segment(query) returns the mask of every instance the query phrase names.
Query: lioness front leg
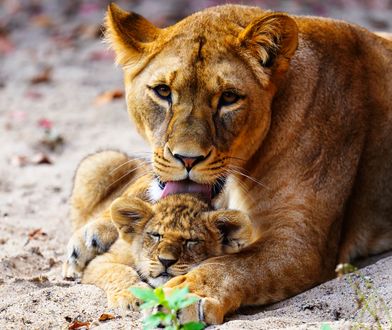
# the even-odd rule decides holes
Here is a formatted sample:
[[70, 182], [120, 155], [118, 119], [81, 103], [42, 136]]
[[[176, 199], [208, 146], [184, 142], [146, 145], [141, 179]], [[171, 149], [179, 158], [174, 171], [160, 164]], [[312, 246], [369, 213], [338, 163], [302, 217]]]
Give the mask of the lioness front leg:
[[213, 258], [184, 275], [173, 278], [165, 285], [165, 289], [170, 291], [176, 288], [188, 286], [191, 293], [199, 297], [200, 301], [182, 311], [180, 316], [181, 322], [200, 321], [210, 324], [219, 324], [223, 322], [225, 315], [233, 312], [243, 305], [261, 305], [279, 301], [303, 291], [321, 282], [331, 275], [331, 269], [322, 269], [321, 257], [316, 251], [320, 251], [319, 246], [311, 246], [299, 236], [288, 239], [287, 232], [295, 236], [295, 228], [287, 228], [281, 229], [281, 235], [277, 231], [273, 238], [262, 239], [246, 250], [237, 254]]

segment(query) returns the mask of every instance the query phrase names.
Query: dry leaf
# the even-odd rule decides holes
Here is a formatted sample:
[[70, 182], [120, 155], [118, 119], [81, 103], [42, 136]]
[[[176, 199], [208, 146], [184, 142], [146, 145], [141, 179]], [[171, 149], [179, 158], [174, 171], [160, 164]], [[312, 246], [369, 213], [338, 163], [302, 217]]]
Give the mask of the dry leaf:
[[32, 165], [33, 164], [39, 165], [44, 164], [53, 164], [52, 160], [49, 157], [49, 156], [43, 153], [39, 153], [35, 155], [31, 158]]
[[37, 239], [42, 236], [47, 236], [47, 233], [43, 232], [41, 228], [40, 228], [32, 230], [28, 234], [28, 238], [29, 240], [36, 239]]
[[116, 89], [102, 93], [95, 98], [94, 104], [98, 106], [100, 106], [108, 103], [116, 99], [121, 98], [124, 96], [124, 91], [121, 89]]
[[111, 314], [104, 313], [102, 314], [101, 315], [98, 320], [101, 322], [102, 322], [116, 318], [115, 317], [115, 316]]
[[81, 328], [89, 329], [90, 327], [90, 322], [84, 322], [76, 320], [69, 325], [68, 329], [70, 330], [83, 329]]
[[46, 67], [38, 74], [30, 79], [30, 83], [33, 84], [47, 83], [51, 81], [52, 77], [52, 68], [50, 67]]

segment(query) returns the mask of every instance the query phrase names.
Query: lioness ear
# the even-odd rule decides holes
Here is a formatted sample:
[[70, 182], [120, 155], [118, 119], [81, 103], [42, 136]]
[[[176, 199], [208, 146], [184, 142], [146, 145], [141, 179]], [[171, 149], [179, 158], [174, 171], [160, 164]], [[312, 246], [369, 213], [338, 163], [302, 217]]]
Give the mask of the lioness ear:
[[287, 62], [296, 51], [298, 44], [298, 28], [294, 19], [287, 15], [282, 13], [271, 13], [252, 21], [239, 35], [240, 44], [250, 50], [258, 59], [261, 64], [265, 67], [271, 67], [280, 59], [281, 59]]
[[126, 65], [138, 60], [143, 53], [148, 50], [148, 45], [157, 38], [160, 30], [143, 17], [135, 13], [125, 11], [113, 3], [108, 6], [107, 14], [105, 20], [105, 25], [106, 31], [104, 36], [116, 53], [116, 62], [121, 65]]
[[239, 251], [245, 247], [252, 243], [252, 225], [250, 220], [248, 216], [244, 213], [239, 211], [231, 210], [223, 210], [221, 211], [215, 211], [209, 212], [209, 218], [210, 222], [214, 227], [218, 229], [222, 236], [222, 240], [223, 248], [225, 253], [234, 253]]
[[111, 205], [110, 209], [112, 221], [118, 229], [120, 233], [124, 235], [129, 234], [138, 233], [142, 231], [145, 225], [149, 219], [153, 216], [153, 212], [152, 208], [150, 204], [138, 198], [120, 197], [115, 200]]

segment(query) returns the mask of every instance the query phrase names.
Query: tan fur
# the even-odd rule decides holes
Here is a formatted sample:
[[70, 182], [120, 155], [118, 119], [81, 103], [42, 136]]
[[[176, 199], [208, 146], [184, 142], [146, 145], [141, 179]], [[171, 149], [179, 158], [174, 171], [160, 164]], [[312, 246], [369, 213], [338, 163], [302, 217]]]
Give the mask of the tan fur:
[[[211, 8], [190, 16], [170, 27], [159, 29], [140, 16], [129, 14], [111, 4], [107, 18], [108, 38], [116, 52], [118, 63], [123, 66], [128, 110], [139, 131], [149, 142], [154, 153], [153, 171], [163, 182], [188, 178], [199, 183], [214, 184], [219, 177], [227, 177], [224, 190], [214, 201], [216, 207], [238, 209], [247, 213], [252, 220], [258, 240], [251, 249], [237, 254], [214, 258], [186, 274], [173, 279], [165, 285], [169, 288], [188, 285], [193, 293], [203, 298], [204, 320], [208, 323], [222, 323], [225, 315], [242, 305], [267, 304], [294, 295], [330, 278], [338, 261], [345, 262], [392, 248], [392, 68], [392, 42], [360, 27], [339, 21], [312, 17], [297, 17], [264, 11], [258, 8], [230, 5]], [[205, 157], [188, 172], [174, 154]], [[236, 103], [220, 107], [222, 95], [227, 91], [233, 91], [242, 96]], [[171, 88], [171, 102], [159, 97], [152, 88], [163, 83]], [[192, 306], [184, 315], [185, 319], [196, 315]]]
[[[120, 239], [114, 243], [108, 252], [96, 258], [90, 262], [84, 272], [82, 280], [85, 283], [94, 284], [105, 290], [108, 296], [109, 305], [113, 307], [132, 308], [136, 306], [138, 302], [127, 289], [132, 286], [157, 286], [161, 285], [174, 276], [183, 275], [201, 263], [205, 259], [230, 253], [235, 253], [252, 243], [252, 229], [250, 221], [246, 215], [238, 211], [223, 210], [219, 211], [209, 211], [207, 204], [190, 195], [171, 195], [153, 205], [136, 198], [122, 197], [115, 200], [111, 207], [112, 220], [120, 232]], [[165, 267], [160, 260], [171, 261], [170, 267]], [[165, 270], [169, 275], [160, 276]]]

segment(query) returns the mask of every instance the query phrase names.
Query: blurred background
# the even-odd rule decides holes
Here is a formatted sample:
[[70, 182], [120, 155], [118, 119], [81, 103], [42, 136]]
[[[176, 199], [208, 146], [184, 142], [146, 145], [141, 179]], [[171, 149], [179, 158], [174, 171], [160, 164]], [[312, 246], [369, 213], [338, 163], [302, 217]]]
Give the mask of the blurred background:
[[[78, 39], [98, 37], [104, 11], [110, 1], [98, 0], [0, 0], [0, 53], [11, 52], [13, 48], [23, 46], [19, 44], [32, 45], [38, 36], [52, 38], [59, 47], [70, 46], [75, 43]], [[328, 1], [300, 0], [287, 1], [283, 0], [243, 0], [237, 1], [215, 0], [123, 0], [116, 2], [125, 9], [135, 11], [147, 17], [157, 25], [164, 26], [171, 24], [189, 14], [207, 7], [227, 3], [238, 3], [298, 14], [325, 16], [341, 19], [360, 24], [372, 30], [392, 30], [392, 0], [332, 0]]]
[[[71, 234], [68, 201], [75, 169], [82, 158], [101, 149], [116, 149], [146, 157], [150, 157], [149, 148], [136, 132], [126, 113], [121, 69], [114, 67], [114, 56], [101, 41], [104, 11], [110, 1], [94, 0], [0, 0], [0, 329], [24, 328], [57, 329], [77, 317], [82, 320], [96, 318], [98, 309], [104, 309], [105, 300], [98, 289], [77, 286], [62, 281], [60, 270], [66, 244]], [[305, 0], [287, 1], [279, 0], [249, 1], [242, 0], [237, 2], [298, 14], [328, 16], [360, 24], [372, 30], [392, 31], [392, 0], [341, 0], [323, 1]], [[116, 2], [125, 9], [138, 12], [159, 26], [166, 26], [197, 10], [231, 1], [193, 0], [131, 0]], [[349, 309], [338, 313], [351, 318], [353, 311]]]

